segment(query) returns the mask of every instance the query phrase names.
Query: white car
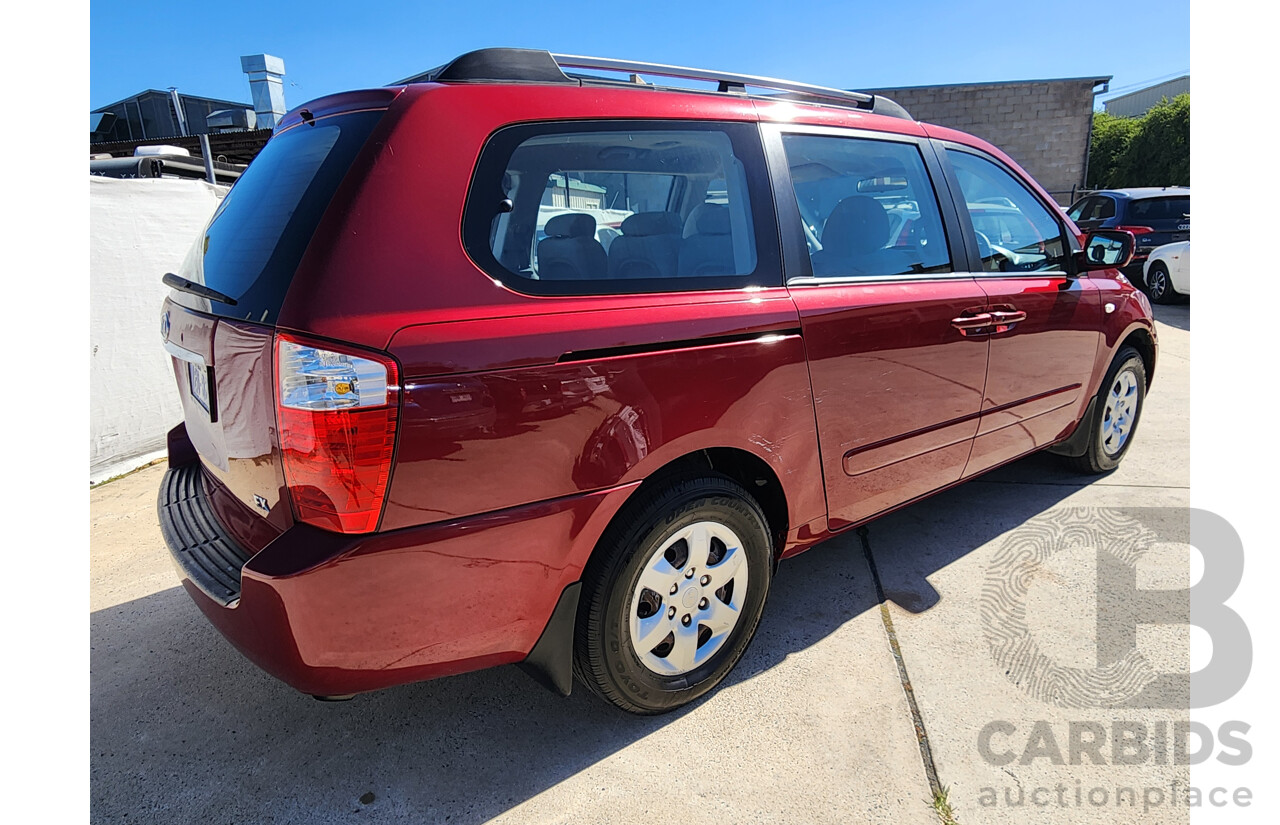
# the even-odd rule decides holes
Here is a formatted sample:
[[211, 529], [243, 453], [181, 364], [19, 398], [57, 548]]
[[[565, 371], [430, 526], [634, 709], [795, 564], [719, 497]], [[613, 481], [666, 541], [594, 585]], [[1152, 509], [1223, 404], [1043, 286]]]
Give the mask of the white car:
[[1148, 293], [1153, 302], [1164, 304], [1175, 302], [1181, 296], [1190, 295], [1190, 241], [1181, 241], [1160, 246], [1153, 250], [1144, 265], [1143, 274]]

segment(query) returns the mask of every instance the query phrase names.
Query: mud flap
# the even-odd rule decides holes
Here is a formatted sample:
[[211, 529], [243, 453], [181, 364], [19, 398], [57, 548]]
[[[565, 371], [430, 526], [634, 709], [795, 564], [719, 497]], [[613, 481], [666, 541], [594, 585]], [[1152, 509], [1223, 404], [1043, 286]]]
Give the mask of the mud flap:
[[1083, 456], [1088, 450], [1091, 433], [1096, 424], [1095, 417], [1098, 398], [1096, 394], [1091, 399], [1083, 417], [1073, 433], [1065, 440], [1048, 448], [1048, 452], [1071, 457]]
[[570, 695], [573, 682], [573, 647], [577, 610], [582, 586], [582, 582], [574, 582], [564, 589], [542, 634], [524, 661], [518, 664], [524, 671], [545, 687], [565, 697]]

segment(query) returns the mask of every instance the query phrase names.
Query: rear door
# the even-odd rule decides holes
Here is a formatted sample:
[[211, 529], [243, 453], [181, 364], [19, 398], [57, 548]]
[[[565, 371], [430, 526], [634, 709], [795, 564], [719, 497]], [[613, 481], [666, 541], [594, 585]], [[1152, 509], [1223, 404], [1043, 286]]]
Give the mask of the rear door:
[[921, 138], [860, 131], [766, 125], [764, 130], [780, 212], [788, 288], [799, 310], [813, 390], [830, 526], [839, 530], [960, 479], [976, 429], [986, 375], [988, 343], [981, 331], [986, 295], [963, 264], [963, 249], [945, 229], [957, 220], [930, 145]]
[[1069, 432], [1082, 413], [1091, 391], [1092, 372], [1101, 338], [1101, 310], [1098, 290], [1092, 280], [1074, 275], [1073, 241], [1056, 209], [1049, 206], [1010, 168], [990, 155], [954, 143], [941, 146], [967, 231], [979, 260], [972, 262], [994, 323], [988, 330], [990, 356], [979, 427], [965, 475], [970, 476], [1052, 443]]
[[292, 524], [280, 459], [275, 406], [273, 345], [278, 317], [299, 264], [336, 192], [384, 111], [366, 109], [348, 113], [324, 114], [274, 135], [225, 197], [176, 274], [189, 286], [173, 290], [163, 306], [161, 326], [166, 350], [171, 354], [187, 432], [208, 475], [220, 482], [212, 493], [221, 515], [239, 539], [252, 546], [263, 521], [280, 530]]

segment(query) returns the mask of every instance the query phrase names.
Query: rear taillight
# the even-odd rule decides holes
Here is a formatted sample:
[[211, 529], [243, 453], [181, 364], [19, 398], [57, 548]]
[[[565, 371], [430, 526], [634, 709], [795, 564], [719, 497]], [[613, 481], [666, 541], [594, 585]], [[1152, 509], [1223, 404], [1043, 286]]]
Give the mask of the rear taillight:
[[1127, 226], [1118, 226], [1116, 229], [1130, 232], [1137, 237], [1148, 234], [1150, 234], [1154, 231], [1153, 228], [1145, 226]]
[[346, 533], [370, 532], [376, 528], [383, 507], [393, 458], [398, 415], [399, 388], [397, 363], [385, 355], [339, 349], [330, 343], [314, 342], [279, 332], [275, 341], [277, 415], [285, 476], [296, 518], [319, 527]]

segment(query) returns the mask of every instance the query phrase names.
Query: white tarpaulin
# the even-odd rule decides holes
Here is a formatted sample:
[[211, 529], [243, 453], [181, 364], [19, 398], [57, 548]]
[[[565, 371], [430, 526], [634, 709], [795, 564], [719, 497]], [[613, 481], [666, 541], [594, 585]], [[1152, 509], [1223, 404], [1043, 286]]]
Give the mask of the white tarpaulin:
[[163, 350], [160, 335], [161, 306], [169, 290], [160, 282], [164, 273], [177, 271], [191, 245], [228, 189], [201, 181], [170, 179], [113, 179], [90, 176], [90, 483], [97, 482], [144, 464], [163, 455], [166, 431], [183, 420], [169, 357]]

